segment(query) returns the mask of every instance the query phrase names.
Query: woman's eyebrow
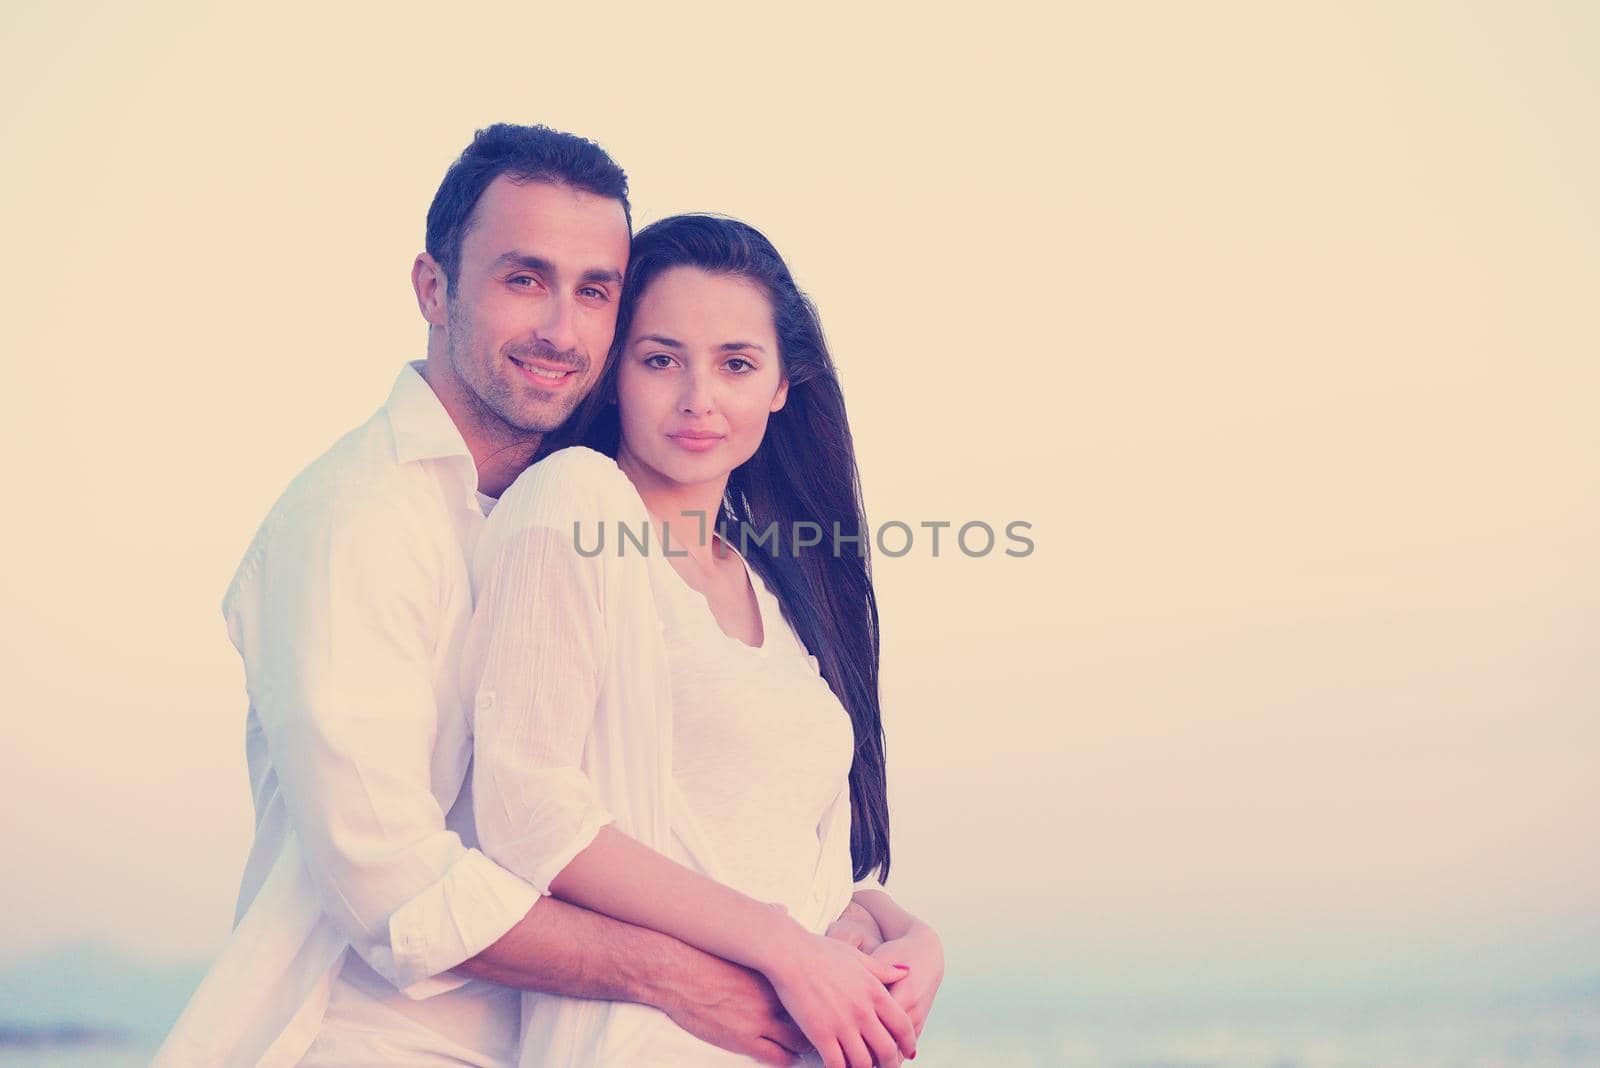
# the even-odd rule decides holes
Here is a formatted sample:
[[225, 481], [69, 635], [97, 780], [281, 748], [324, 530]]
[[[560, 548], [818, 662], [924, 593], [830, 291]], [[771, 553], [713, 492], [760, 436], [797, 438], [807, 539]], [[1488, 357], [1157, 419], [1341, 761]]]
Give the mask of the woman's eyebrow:
[[675, 339], [660, 335], [643, 335], [636, 340], [636, 343], [641, 343], [648, 342], [668, 347], [683, 349], [684, 347], [683, 343]]
[[[643, 335], [636, 339], [636, 344], [647, 342], [663, 346], [681, 349], [686, 347], [681, 341], [667, 336], [651, 334]], [[716, 350], [726, 352], [750, 350], [765, 352], [764, 346], [758, 343], [746, 341], [732, 341], [718, 345]]]

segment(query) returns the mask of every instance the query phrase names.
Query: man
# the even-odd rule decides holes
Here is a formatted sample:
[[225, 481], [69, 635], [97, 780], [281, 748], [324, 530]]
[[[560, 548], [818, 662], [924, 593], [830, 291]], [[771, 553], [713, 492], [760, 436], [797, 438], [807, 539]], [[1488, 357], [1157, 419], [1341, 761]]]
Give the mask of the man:
[[[631, 233], [625, 174], [596, 144], [547, 128], [496, 125], [481, 132], [447, 173], [428, 212], [426, 251], [416, 259], [411, 278], [429, 333], [427, 360], [404, 367], [386, 405], [302, 473], [273, 507], [242, 562], [223, 603], [229, 633], [244, 662], [248, 695], [247, 746], [257, 822], [232, 938], [157, 1056], [155, 1066], [512, 1065], [516, 1059], [519, 989], [651, 1004], [706, 1041], [780, 1065], [808, 1046], [762, 977], [668, 938], [540, 895], [475, 849], [470, 789], [470, 716], [457, 697], [456, 660], [472, 607], [467, 562], [485, 514], [599, 377], [612, 340]], [[875, 925], [864, 934], [841, 921], [839, 937], [875, 938]]]

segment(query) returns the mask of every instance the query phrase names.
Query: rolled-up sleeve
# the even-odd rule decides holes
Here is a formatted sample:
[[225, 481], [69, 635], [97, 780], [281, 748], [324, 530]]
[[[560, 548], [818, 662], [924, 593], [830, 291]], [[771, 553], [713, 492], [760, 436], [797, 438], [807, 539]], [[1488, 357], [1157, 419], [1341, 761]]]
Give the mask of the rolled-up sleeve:
[[279, 790], [324, 911], [371, 968], [414, 999], [454, 989], [466, 980], [445, 973], [494, 943], [538, 901], [532, 888], [448, 831], [433, 775], [432, 753], [439, 729], [434, 659], [440, 645], [442, 552], [403, 507], [377, 494], [351, 491], [309, 502], [278, 519], [253, 571], [232, 592], [226, 605], [231, 634], [245, 661], [247, 689], [262, 730]]
[[578, 514], [566, 456], [532, 468], [501, 499], [479, 545], [474, 564], [475, 609], [463, 656], [463, 686], [474, 702], [474, 806], [480, 843], [488, 855], [546, 895], [552, 881], [613, 819], [582, 766], [607, 658], [601, 560], [578, 554], [571, 517]]

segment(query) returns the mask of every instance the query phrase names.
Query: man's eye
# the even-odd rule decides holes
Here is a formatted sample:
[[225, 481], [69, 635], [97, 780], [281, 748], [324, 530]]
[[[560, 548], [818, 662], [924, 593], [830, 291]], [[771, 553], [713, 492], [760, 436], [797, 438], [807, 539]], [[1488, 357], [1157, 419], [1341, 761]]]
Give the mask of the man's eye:
[[585, 287], [580, 290], [580, 294], [591, 299], [603, 300], [608, 298], [606, 292], [596, 287]]
[[537, 278], [529, 275], [517, 275], [508, 280], [511, 284], [524, 287], [531, 287], [538, 284]]

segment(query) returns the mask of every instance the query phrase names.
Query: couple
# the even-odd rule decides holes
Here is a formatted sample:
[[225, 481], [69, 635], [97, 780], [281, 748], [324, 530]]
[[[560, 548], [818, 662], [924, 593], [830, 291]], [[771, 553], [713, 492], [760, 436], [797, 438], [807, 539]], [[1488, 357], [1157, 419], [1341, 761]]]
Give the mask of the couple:
[[[244, 662], [249, 705], [246, 742], [257, 821], [232, 937], [156, 1057], [156, 1066], [510, 1066], [787, 1064], [898, 1065], [914, 1048], [944, 969], [939, 938], [880, 889], [890, 860], [875, 613], [853, 451], [838, 382], [816, 315], [771, 244], [750, 226], [710, 216], [669, 217], [632, 236], [625, 174], [592, 142], [544, 128], [500, 125], [481, 131], [446, 175], [428, 212], [426, 246], [411, 276], [429, 331], [427, 360], [404, 367], [386, 405], [302, 473], [270, 510], [223, 602], [230, 635]], [[796, 524], [834, 531], [832, 544], [798, 539]]]

